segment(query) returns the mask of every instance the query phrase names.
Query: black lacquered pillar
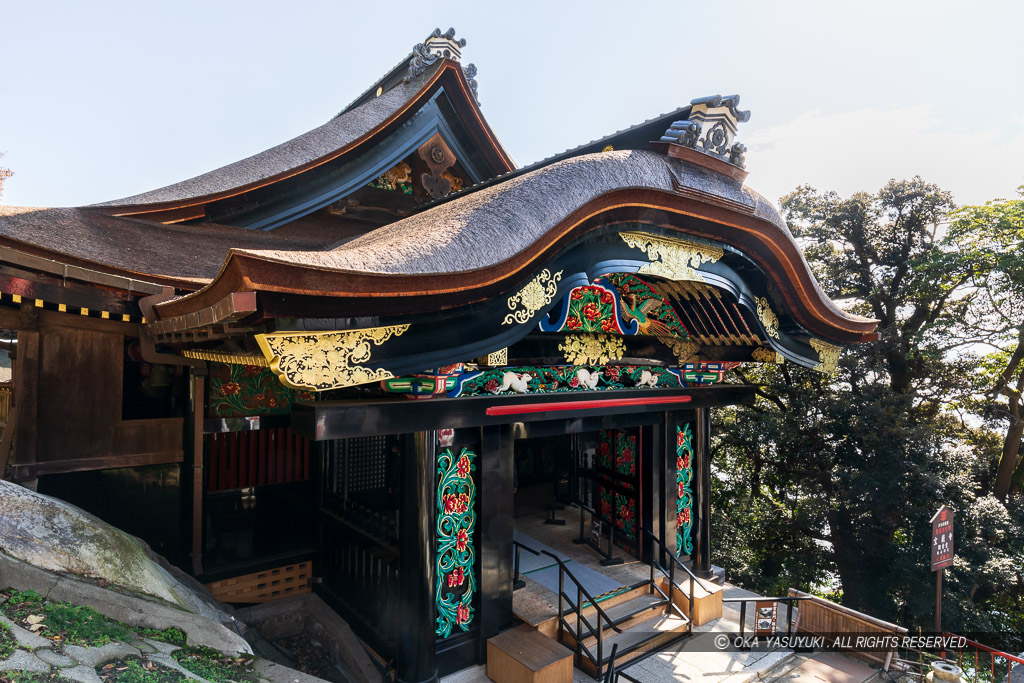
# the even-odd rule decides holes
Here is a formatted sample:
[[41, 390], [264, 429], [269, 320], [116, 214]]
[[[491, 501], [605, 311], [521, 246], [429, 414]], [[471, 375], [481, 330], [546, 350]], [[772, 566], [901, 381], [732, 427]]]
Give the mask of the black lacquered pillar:
[[398, 645], [397, 677], [400, 683], [422, 683], [438, 681], [435, 651], [435, 503], [437, 484], [437, 437], [435, 431], [423, 431], [406, 436], [402, 449], [403, 465], [403, 500], [400, 518], [400, 537], [401, 567], [399, 576], [401, 600], [398, 623]]
[[478, 548], [480, 559], [480, 636], [478, 658], [482, 660], [485, 652], [486, 639], [492, 637], [513, 622], [513, 533], [514, 443], [510, 425], [484, 426], [481, 431], [481, 445], [479, 457], [480, 497], [479, 541]]
[[696, 412], [695, 427], [695, 463], [696, 495], [698, 511], [698, 532], [696, 538], [695, 556], [693, 565], [695, 573], [702, 578], [712, 578], [711, 555], [711, 497], [710, 412], [708, 408], [698, 408]]

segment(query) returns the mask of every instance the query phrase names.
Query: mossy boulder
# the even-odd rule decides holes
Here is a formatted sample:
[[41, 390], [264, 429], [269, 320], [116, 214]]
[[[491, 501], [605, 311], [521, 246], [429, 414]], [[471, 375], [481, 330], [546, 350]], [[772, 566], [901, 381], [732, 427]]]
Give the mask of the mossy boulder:
[[60, 500], [40, 494], [13, 483], [0, 480], [0, 552], [47, 571], [70, 574], [106, 582], [120, 588], [154, 597], [192, 611], [196, 603], [179, 582], [149, 557], [137, 539], [107, 524], [93, 515]]

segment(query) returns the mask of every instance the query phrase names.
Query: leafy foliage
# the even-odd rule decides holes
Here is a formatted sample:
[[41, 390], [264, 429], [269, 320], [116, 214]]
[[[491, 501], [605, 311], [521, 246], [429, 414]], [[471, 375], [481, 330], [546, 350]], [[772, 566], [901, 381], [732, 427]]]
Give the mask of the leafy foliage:
[[248, 655], [230, 656], [213, 649], [205, 647], [192, 647], [176, 650], [172, 656], [182, 667], [199, 676], [215, 683], [221, 683], [255, 681], [257, 678], [253, 672], [254, 657]]
[[[949, 193], [918, 178], [890, 182], [876, 194], [861, 193], [847, 199], [802, 186], [782, 200], [782, 209], [826, 292], [853, 312], [878, 319], [878, 341], [849, 348], [832, 377], [792, 366], [766, 366], [738, 374], [743, 381], [762, 386], [756, 405], [723, 411], [716, 441], [715, 508], [722, 513], [713, 520], [723, 563], [740, 584], [766, 594], [778, 594], [791, 586], [829, 596], [849, 606], [908, 627], [932, 628], [935, 578], [929, 568], [930, 518], [942, 503], [954, 510], [958, 529], [956, 564], [948, 571], [943, 626], [959, 631], [1020, 631], [1024, 613], [1024, 505], [1019, 497], [1000, 499], [993, 490], [1001, 443], [991, 420], [984, 422], [979, 393], [998, 373], [1003, 355], [983, 362], [970, 353], [983, 332], [976, 323], [992, 319], [990, 282], [996, 274], [1024, 269], [1022, 251], [1005, 257], [1003, 227], [993, 227], [986, 238], [968, 242], [974, 225], [1006, 226], [1016, 214], [1002, 204], [990, 212], [959, 211], [948, 231], [944, 225], [954, 207]], [[1006, 306], [1013, 295], [998, 298]]]
[[[14, 175], [12, 170], [0, 166], [0, 196], [2, 196], [4, 181]], [[0, 158], [3, 158], [3, 153], [0, 153]]]
[[20, 591], [8, 589], [2, 592], [5, 599], [0, 607], [0, 611], [18, 625], [55, 642], [86, 646], [101, 646], [114, 641], [129, 640], [137, 636], [183, 645], [186, 641], [186, 635], [179, 629], [173, 627], [163, 630], [142, 628], [137, 629], [107, 617], [87, 606], [77, 606], [67, 602], [50, 602], [34, 591]]
[[13, 653], [17, 646], [17, 642], [9, 627], [4, 623], [0, 623], [0, 660], [6, 659]]

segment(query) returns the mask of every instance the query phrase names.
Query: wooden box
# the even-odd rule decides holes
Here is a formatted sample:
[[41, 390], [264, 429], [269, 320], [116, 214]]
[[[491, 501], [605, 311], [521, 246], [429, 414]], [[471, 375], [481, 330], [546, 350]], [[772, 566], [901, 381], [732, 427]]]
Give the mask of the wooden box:
[[498, 683], [571, 683], [573, 676], [572, 652], [562, 645], [540, 633], [532, 627], [524, 624], [487, 640], [487, 677]]

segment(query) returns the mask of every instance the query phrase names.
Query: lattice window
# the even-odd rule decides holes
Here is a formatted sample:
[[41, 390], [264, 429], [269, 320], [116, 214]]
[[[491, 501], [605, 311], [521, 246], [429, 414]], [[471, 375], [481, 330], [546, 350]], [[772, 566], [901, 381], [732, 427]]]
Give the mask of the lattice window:
[[336, 485], [335, 493], [342, 494], [385, 488], [386, 470], [386, 436], [372, 436], [336, 440], [334, 446], [334, 470]]

